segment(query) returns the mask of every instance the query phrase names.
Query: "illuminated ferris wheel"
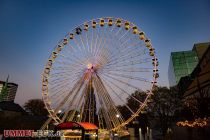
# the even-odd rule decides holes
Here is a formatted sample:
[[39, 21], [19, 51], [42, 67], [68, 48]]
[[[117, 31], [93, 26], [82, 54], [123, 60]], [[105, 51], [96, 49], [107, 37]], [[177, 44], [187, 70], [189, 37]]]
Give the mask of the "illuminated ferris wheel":
[[[105, 17], [85, 22], [74, 29], [65, 36], [56, 46], [52, 52], [48, 60], [42, 75], [42, 94], [45, 105], [50, 117], [45, 123], [42, 128], [43, 130], [52, 120], [56, 123], [60, 123], [69, 121], [82, 122], [88, 122], [96, 124], [101, 129], [117, 131], [131, 121], [143, 110], [146, 105], [148, 100], [152, 94], [153, 89], [155, 86], [158, 75], [158, 62], [152, 44], [143, 31], [131, 22], [118, 18]], [[137, 91], [146, 91], [146, 96], [142, 101], [133, 94]], [[133, 100], [137, 104], [137, 108], [134, 108], [127, 103], [128, 98]], [[125, 111], [123, 112], [119, 110], [119, 106], [125, 106]], [[124, 117], [123, 113], [131, 115], [127, 118]]]

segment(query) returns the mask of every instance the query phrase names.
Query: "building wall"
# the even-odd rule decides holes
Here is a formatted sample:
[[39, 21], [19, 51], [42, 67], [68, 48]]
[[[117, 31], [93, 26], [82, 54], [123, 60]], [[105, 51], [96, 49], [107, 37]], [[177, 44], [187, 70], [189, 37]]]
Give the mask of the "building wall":
[[171, 55], [171, 59], [169, 65], [169, 71], [168, 75], [169, 79], [169, 85], [172, 86], [177, 85], [181, 77], [188, 76], [194, 69], [198, 63], [198, 59], [197, 54], [195, 51], [182, 51], [180, 52], [172, 52]]
[[[7, 90], [8, 91], [6, 96], [1, 100], [3, 101], [14, 101], [16, 94], [18, 86], [17, 84], [13, 83], [8, 83]], [[1, 92], [3, 87], [5, 83], [4, 81], [0, 81], [0, 94]]]
[[196, 51], [197, 55], [199, 59], [200, 60], [203, 56], [203, 55], [206, 51], [210, 45], [210, 42], [206, 42], [208, 43], [200, 43], [194, 44], [193, 51]]
[[2, 117], [7, 118], [12, 118], [17, 117], [22, 115], [22, 113], [20, 112], [13, 111], [3, 110], [5, 111], [1, 111], [0, 114]]
[[175, 86], [176, 85], [176, 81], [174, 69], [173, 65], [172, 56], [170, 58], [168, 71], [168, 75], [169, 85], [171, 86]]

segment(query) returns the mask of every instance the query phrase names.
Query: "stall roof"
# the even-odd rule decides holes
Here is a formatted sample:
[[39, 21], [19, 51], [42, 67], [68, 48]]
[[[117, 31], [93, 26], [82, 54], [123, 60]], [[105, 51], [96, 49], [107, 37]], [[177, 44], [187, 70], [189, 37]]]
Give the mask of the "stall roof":
[[65, 129], [77, 129], [92, 130], [97, 130], [98, 128], [96, 125], [88, 122], [77, 122], [79, 123], [75, 122], [63, 122], [65, 123], [61, 123], [56, 126], [56, 128], [60, 130]]

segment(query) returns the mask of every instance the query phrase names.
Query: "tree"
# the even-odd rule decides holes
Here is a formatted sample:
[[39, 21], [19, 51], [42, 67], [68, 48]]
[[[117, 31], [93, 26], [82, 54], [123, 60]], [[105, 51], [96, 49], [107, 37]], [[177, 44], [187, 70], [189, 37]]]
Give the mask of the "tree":
[[[145, 100], [147, 96], [146, 92], [142, 91], [135, 91], [135, 92], [131, 94], [132, 95], [127, 98], [127, 102], [126, 105], [122, 105], [118, 106], [118, 109], [121, 113], [122, 114], [124, 119], [126, 120], [132, 115], [133, 115], [126, 106], [127, 105], [131, 110], [135, 112], [139, 109], [140, 103], [137, 101], [144, 102], [144, 100]], [[137, 131], [140, 126], [141, 130], [141, 131], [143, 135], [145, 134], [148, 126], [149, 126], [148, 113], [144, 111], [141, 113], [140, 113], [138, 117], [136, 117], [134, 121], [129, 124], [127, 124], [137, 129]], [[135, 121], [139, 121], [138, 122], [136, 125]], [[138, 130], [137, 132], [139, 132]], [[124, 113], [125, 112], [127, 113]]]
[[191, 119], [208, 117], [210, 115], [208, 107], [210, 106], [210, 93], [209, 95], [210, 91], [210, 88], [203, 88], [205, 89], [200, 89], [197, 93], [197, 94], [192, 95], [185, 98], [184, 106], [184, 110], [185, 112], [188, 111], [188, 114], [185, 113], [184, 116], [185, 114], [186, 119]]
[[46, 115], [48, 114], [48, 112], [45, 108], [45, 105], [43, 101], [44, 100], [38, 99], [32, 99], [28, 101], [27, 101], [24, 106], [25, 110], [33, 115], [39, 115], [37, 116]]
[[157, 118], [161, 129], [162, 134], [165, 135], [166, 132], [169, 127], [171, 127], [174, 117], [176, 114], [176, 112], [180, 110], [181, 104], [181, 96], [180, 96], [177, 88], [175, 87], [171, 87], [170, 89], [166, 87], [156, 87], [154, 91], [154, 95], [151, 97], [153, 101], [149, 104], [149, 108], [151, 109], [151, 113], [152, 112], [154, 117]]
[[[153, 91], [154, 94], [149, 99], [145, 108], [139, 115], [140, 116], [135, 119], [139, 121], [139, 125], [142, 129], [142, 130], [146, 128], [147, 126], [154, 127], [154, 123], [158, 124], [160, 126], [157, 128], [161, 128], [162, 135], [166, 135], [165, 134], [167, 130], [171, 125], [174, 120], [173, 121], [174, 117], [178, 115], [181, 109], [182, 105], [181, 100], [181, 96], [177, 87], [171, 87], [170, 89], [166, 87], [156, 87]], [[139, 103], [131, 97], [129, 97], [128, 96], [126, 105], [130, 107], [132, 110], [136, 111], [139, 107]], [[143, 102], [147, 96], [146, 92], [142, 91], [136, 91], [131, 95], [140, 101]], [[123, 116], [126, 120], [131, 114], [125, 105], [120, 105], [122, 106], [118, 106], [118, 108], [123, 115]], [[123, 113], [124, 111], [128, 112], [130, 113]]]

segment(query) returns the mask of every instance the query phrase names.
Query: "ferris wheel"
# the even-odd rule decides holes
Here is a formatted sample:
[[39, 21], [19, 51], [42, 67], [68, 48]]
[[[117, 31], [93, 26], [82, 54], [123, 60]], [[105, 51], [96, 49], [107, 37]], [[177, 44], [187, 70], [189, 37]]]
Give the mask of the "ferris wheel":
[[[42, 96], [50, 117], [45, 123], [42, 128], [43, 130], [52, 120], [56, 123], [60, 123], [68, 121], [83, 122], [88, 122], [96, 124], [100, 129], [104, 129], [116, 131], [123, 127], [139, 115], [139, 114], [145, 107], [157, 82], [158, 74], [158, 61], [150, 40], [146, 36], [144, 32], [134, 24], [126, 20], [120, 18], [104, 17], [85, 22], [75, 28], [64, 37], [55, 47], [47, 61], [42, 76]], [[141, 100], [132, 93], [144, 91], [146, 92], [146, 96]], [[135, 102], [137, 107], [133, 107], [127, 103], [128, 98]], [[125, 118], [123, 114], [129, 114], [129, 117]], [[123, 106], [124, 108], [123, 112], [119, 107]]]

